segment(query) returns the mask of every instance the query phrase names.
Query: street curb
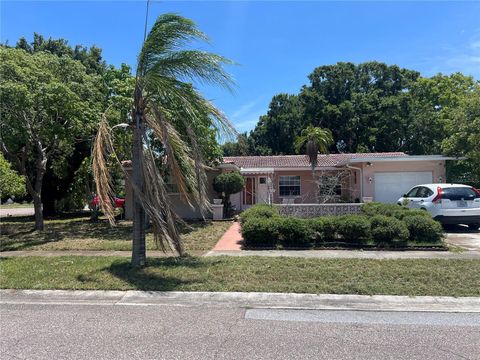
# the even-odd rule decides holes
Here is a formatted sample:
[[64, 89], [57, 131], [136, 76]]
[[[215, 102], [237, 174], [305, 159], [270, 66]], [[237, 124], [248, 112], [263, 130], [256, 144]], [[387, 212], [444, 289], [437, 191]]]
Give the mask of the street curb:
[[232, 292], [186, 292], [136, 291], [69, 290], [19, 290], [8, 289], [0, 291], [0, 304], [84, 305], [135, 306], [183, 306], [263, 308], [292, 309], [374, 311], [407, 312], [457, 312], [480, 313], [480, 297], [459, 297], [422, 296], [410, 297], [406, 296], [368, 295], [305, 294], [286, 293]]

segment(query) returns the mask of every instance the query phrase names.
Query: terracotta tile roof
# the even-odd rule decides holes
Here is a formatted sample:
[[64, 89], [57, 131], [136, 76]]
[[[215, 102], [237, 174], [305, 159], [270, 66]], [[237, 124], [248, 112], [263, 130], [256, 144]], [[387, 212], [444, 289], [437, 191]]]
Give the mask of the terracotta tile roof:
[[[229, 164], [234, 164], [242, 168], [276, 168], [299, 167], [310, 167], [310, 164], [306, 155], [278, 155], [274, 156], [247, 156], [223, 157], [223, 163]], [[387, 152], [383, 153], [348, 153], [338, 154], [318, 155], [318, 167], [333, 167], [346, 165], [350, 159], [356, 158], [387, 157], [395, 157], [408, 156], [402, 152]]]

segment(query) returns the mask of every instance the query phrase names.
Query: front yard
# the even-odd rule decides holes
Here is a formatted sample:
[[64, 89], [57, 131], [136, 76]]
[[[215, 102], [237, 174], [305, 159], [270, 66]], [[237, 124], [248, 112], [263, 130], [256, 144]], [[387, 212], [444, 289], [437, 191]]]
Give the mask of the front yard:
[[[224, 256], [207, 258], [199, 256], [212, 248], [232, 222], [190, 222], [183, 227], [183, 238], [188, 257], [149, 258], [147, 267], [139, 270], [131, 268], [129, 258], [97, 256], [71, 256], [45, 257], [35, 256], [2, 258], [0, 262], [0, 287], [16, 289], [130, 289], [174, 291], [240, 291], [357, 294], [480, 296], [480, 260], [414, 260], [316, 259], [273, 257], [228, 257]], [[123, 221], [111, 228], [105, 220], [91, 223], [86, 213], [46, 220], [45, 232], [32, 231], [33, 223], [32, 218], [22, 217], [2, 219], [0, 249], [4, 251], [28, 250], [131, 250], [131, 225], [130, 221]], [[156, 250], [152, 236], [147, 234], [147, 249]]]
[[[91, 222], [87, 214], [77, 214], [70, 218], [60, 218], [45, 221], [45, 228], [44, 232], [32, 231], [34, 223], [32, 219], [27, 217], [2, 218], [0, 225], [0, 251], [29, 250], [121, 250], [130, 251], [131, 247], [132, 221], [120, 221], [117, 226], [111, 227], [105, 219], [97, 222]], [[191, 254], [199, 254], [211, 249], [231, 224], [230, 222], [214, 222], [210, 221], [200, 222], [189, 222], [182, 227], [183, 239], [186, 251]], [[156, 250], [152, 234], [147, 234], [147, 250]]]
[[110, 257], [90, 257], [70, 256], [53, 258], [43, 257], [16, 257], [2, 259], [0, 265], [0, 287], [15, 289], [110, 289], [126, 290], [130, 289], [176, 291], [239, 291], [352, 294], [424, 295], [453, 296], [480, 296], [480, 260], [377, 260], [343, 259], [321, 260], [315, 259], [249, 257], [236, 258], [228, 257], [203, 258], [199, 257], [149, 259], [146, 269], [137, 270], [130, 267], [129, 259]]

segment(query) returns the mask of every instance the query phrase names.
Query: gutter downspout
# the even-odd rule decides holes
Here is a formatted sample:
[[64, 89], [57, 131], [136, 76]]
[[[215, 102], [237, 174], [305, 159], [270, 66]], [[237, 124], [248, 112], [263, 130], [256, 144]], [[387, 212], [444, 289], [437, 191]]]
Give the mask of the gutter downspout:
[[359, 167], [357, 167], [351, 166], [347, 164], [346, 167], [349, 169], [358, 170], [360, 174], [360, 202], [363, 202], [364, 184], [363, 177], [363, 169]]

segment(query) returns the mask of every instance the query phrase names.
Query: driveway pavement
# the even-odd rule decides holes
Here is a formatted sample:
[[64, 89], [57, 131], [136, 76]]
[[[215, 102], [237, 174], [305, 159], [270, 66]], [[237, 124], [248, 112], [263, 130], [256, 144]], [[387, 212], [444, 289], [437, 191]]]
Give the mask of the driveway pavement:
[[409, 359], [442, 360], [477, 359], [480, 352], [480, 313], [408, 312], [266, 308], [262, 307], [245, 308], [234, 302], [224, 306], [199, 304], [186, 304], [181, 301], [173, 301], [159, 306], [145, 305], [122, 306], [95, 304], [1, 303], [0, 308], [1, 323], [0, 356], [4, 360], [17, 359], [250, 359]]
[[446, 229], [446, 242], [451, 245], [457, 246], [471, 251], [480, 251], [480, 230], [471, 230], [464, 226], [459, 225], [452, 227]]

